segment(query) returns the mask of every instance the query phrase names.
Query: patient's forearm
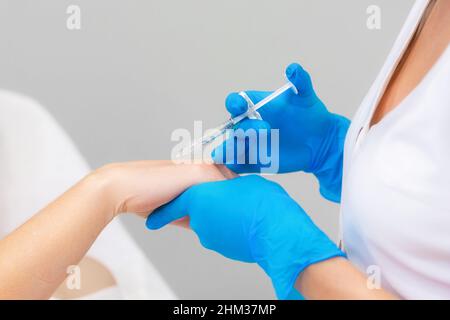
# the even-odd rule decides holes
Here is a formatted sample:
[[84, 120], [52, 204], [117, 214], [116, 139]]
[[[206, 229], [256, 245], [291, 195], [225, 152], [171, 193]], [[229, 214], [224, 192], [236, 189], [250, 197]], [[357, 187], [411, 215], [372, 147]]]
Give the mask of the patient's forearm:
[[321, 299], [326, 300], [339, 299], [352, 299], [373, 300], [396, 299], [394, 296], [381, 289], [370, 289], [367, 285], [367, 278], [347, 260], [343, 258], [334, 258], [309, 266], [298, 278], [295, 287], [299, 290], [306, 299]]
[[67, 275], [66, 271], [67, 267], [78, 263], [99, 234], [112, 218], [111, 214], [112, 210], [104, 197], [103, 187], [89, 181], [83, 180], [4, 239], [0, 243], [0, 299], [45, 299], [50, 297]]
[[109, 165], [86, 177], [8, 236], [0, 241], [0, 299], [45, 299], [50, 297], [67, 275], [67, 268], [78, 263], [107, 224], [120, 212], [133, 212], [145, 217], [150, 212], [175, 197], [193, 184], [229, 178], [231, 173], [224, 168], [211, 165], [176, 165], [166, 161], [140, 161], [137, 162]]

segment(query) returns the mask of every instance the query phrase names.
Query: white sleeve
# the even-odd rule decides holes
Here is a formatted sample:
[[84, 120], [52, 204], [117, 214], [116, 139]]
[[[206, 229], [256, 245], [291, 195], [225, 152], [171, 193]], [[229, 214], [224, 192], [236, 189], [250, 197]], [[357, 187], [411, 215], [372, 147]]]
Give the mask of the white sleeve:
[[[89, 167], [68, 136], [49, 113], [35, 101], [20, 95], [0, 90], [0, 238], [2, 238], [28, 219], [35, 213], [70, 187], [89, 172]], [[155, 268], [127, 232], [121, 222], [116, 219], [103, 232], [88, 252], [89, 256], [95, 258], [109, 269], [114, 276], [124, 299], [174, 299], [175, 296]]]

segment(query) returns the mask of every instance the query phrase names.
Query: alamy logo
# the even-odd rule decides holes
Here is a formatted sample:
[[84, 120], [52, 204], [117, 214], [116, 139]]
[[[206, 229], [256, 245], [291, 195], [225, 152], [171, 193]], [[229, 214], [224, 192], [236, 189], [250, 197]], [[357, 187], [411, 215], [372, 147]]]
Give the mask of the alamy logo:
[[66, 271], [68, 275], [66, 279], [66, 287], [70, 290], [80, 290], [81, 288], [81, 270], [79, 266], [75, 265], [69, 265]]
[[[214, 162], [217, 164], [236, 165], [254, 165], [255, 168], [260, 168], [260, 173], [272, 174], [278, 172], [279, 168], [279, 129], [260, 129], [258, 130], [250, 128], [246, 130], [240, 129], [227, 129], [224, 135], [219, 135], [215, 141], [209, 146], [205, 147], [202, 143], [192, 144], [196, 141], [200, 141], [203, 136], [203, 125], [202, 121], [194, 121], [194, 134], [192, 136], [190, 131], [184, 128], [177, 129], [172, 132], [171, 139], [174, 142], [178, 142], [173, 148], [171, 154], [171, 159], [176, 163], [212, 163], [210, 146], [215, 146]], [[182, 154], [187, 146], [192, 146], [186, 154]], [[209, 129], [204, 133], [208, 135]], [[222, 147], [224, 142], [227, 147]]]
[[367, 8], [366, 12], [368, 16], [366, 24], [368, 29], [371, 30], [380, 30], [381, 28], [381, 9], [379, 6], [375, 5], [371, 5]]
[[381, 289], [381, 269], [379, 266], [375, 265], [370, 265], [366, 270], [366, 272], [368, 276], [366, 282], [367, 288], [370, 290], [377, 290]]
[[71, 5], [67, 7], [66, 13], [69, 15], [66, 22], [66, 26], [68, 30], [80, 30], [81, 28], [81, 8], [77, 5]]

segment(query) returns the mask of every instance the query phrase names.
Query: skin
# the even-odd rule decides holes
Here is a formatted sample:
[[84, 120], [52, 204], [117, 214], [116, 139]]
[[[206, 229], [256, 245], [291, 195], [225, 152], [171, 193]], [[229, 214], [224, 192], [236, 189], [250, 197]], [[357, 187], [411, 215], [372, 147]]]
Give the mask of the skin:
[[[168, 202], [194, 184], [231, 178], [233, 174], [223, 167], [211, 165], [176, 165], [168, 161], [141, 161], [108, 165], [91, 173], [13, 232], [0, 241], [0, 299], [48, 299], [67, 276], [67, 266], [77, 265], [103, 229], [116, 217], [121, 213], [132, 212], [145, 217], [156, 208]], [[180, 223], [186, 225], [186, 220]]]
[[295, 286], [302, 294], [306, 299], [313, 300], [391, 300], [398, 298], [380, 288], [370, 289], [372, 287], [367, 285], [367, 277], [362, 273], [347, 260], [343, 258], [334, 258], [309, 266], [299, 277], [296, 282]]
[[[450, 42], [450, 0], [437, 0], [428, 12], [428, 16], [422, 29], [411, 44], [393, 76], [372, 118], [371, 125], [376, 125], [391, 111], [395, 109], [401, 102], [408, 95], [417, 87], [445, 50]], [[336, 258], [312, 265], [305, 270], [297, 279], [296, 287], [307, 299], [391, 299], [396, 297], [381, 289], [374, 289], [370, 290], [366, 284], [367, 280], [366, 276], [359, 271], [347, 260], [340, 258]]]

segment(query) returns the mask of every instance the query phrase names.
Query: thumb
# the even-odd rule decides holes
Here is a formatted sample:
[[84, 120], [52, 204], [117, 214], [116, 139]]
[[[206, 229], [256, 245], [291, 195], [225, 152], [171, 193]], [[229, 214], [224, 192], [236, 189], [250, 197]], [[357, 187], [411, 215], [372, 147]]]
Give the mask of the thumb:
[[180, 195], [176, 198], [170, 202], [160, 207], [155, 210], [147, 217], [146, 224], [147, 228], [153, 230], [157, 230], [174, 221], [187, 216], [188, 200], [187, 191], [186, 191]]
[[303, 69], [298, 63], [293, 63], [287, 67], [286, 72], [286, 76], [289, 81], [294, 84], [298, 92], [299, 96], [306, 97], [310, 96], [310, 95], [314, 94], [314, 91], [312, 83], [311, 78], [308, 72]]

